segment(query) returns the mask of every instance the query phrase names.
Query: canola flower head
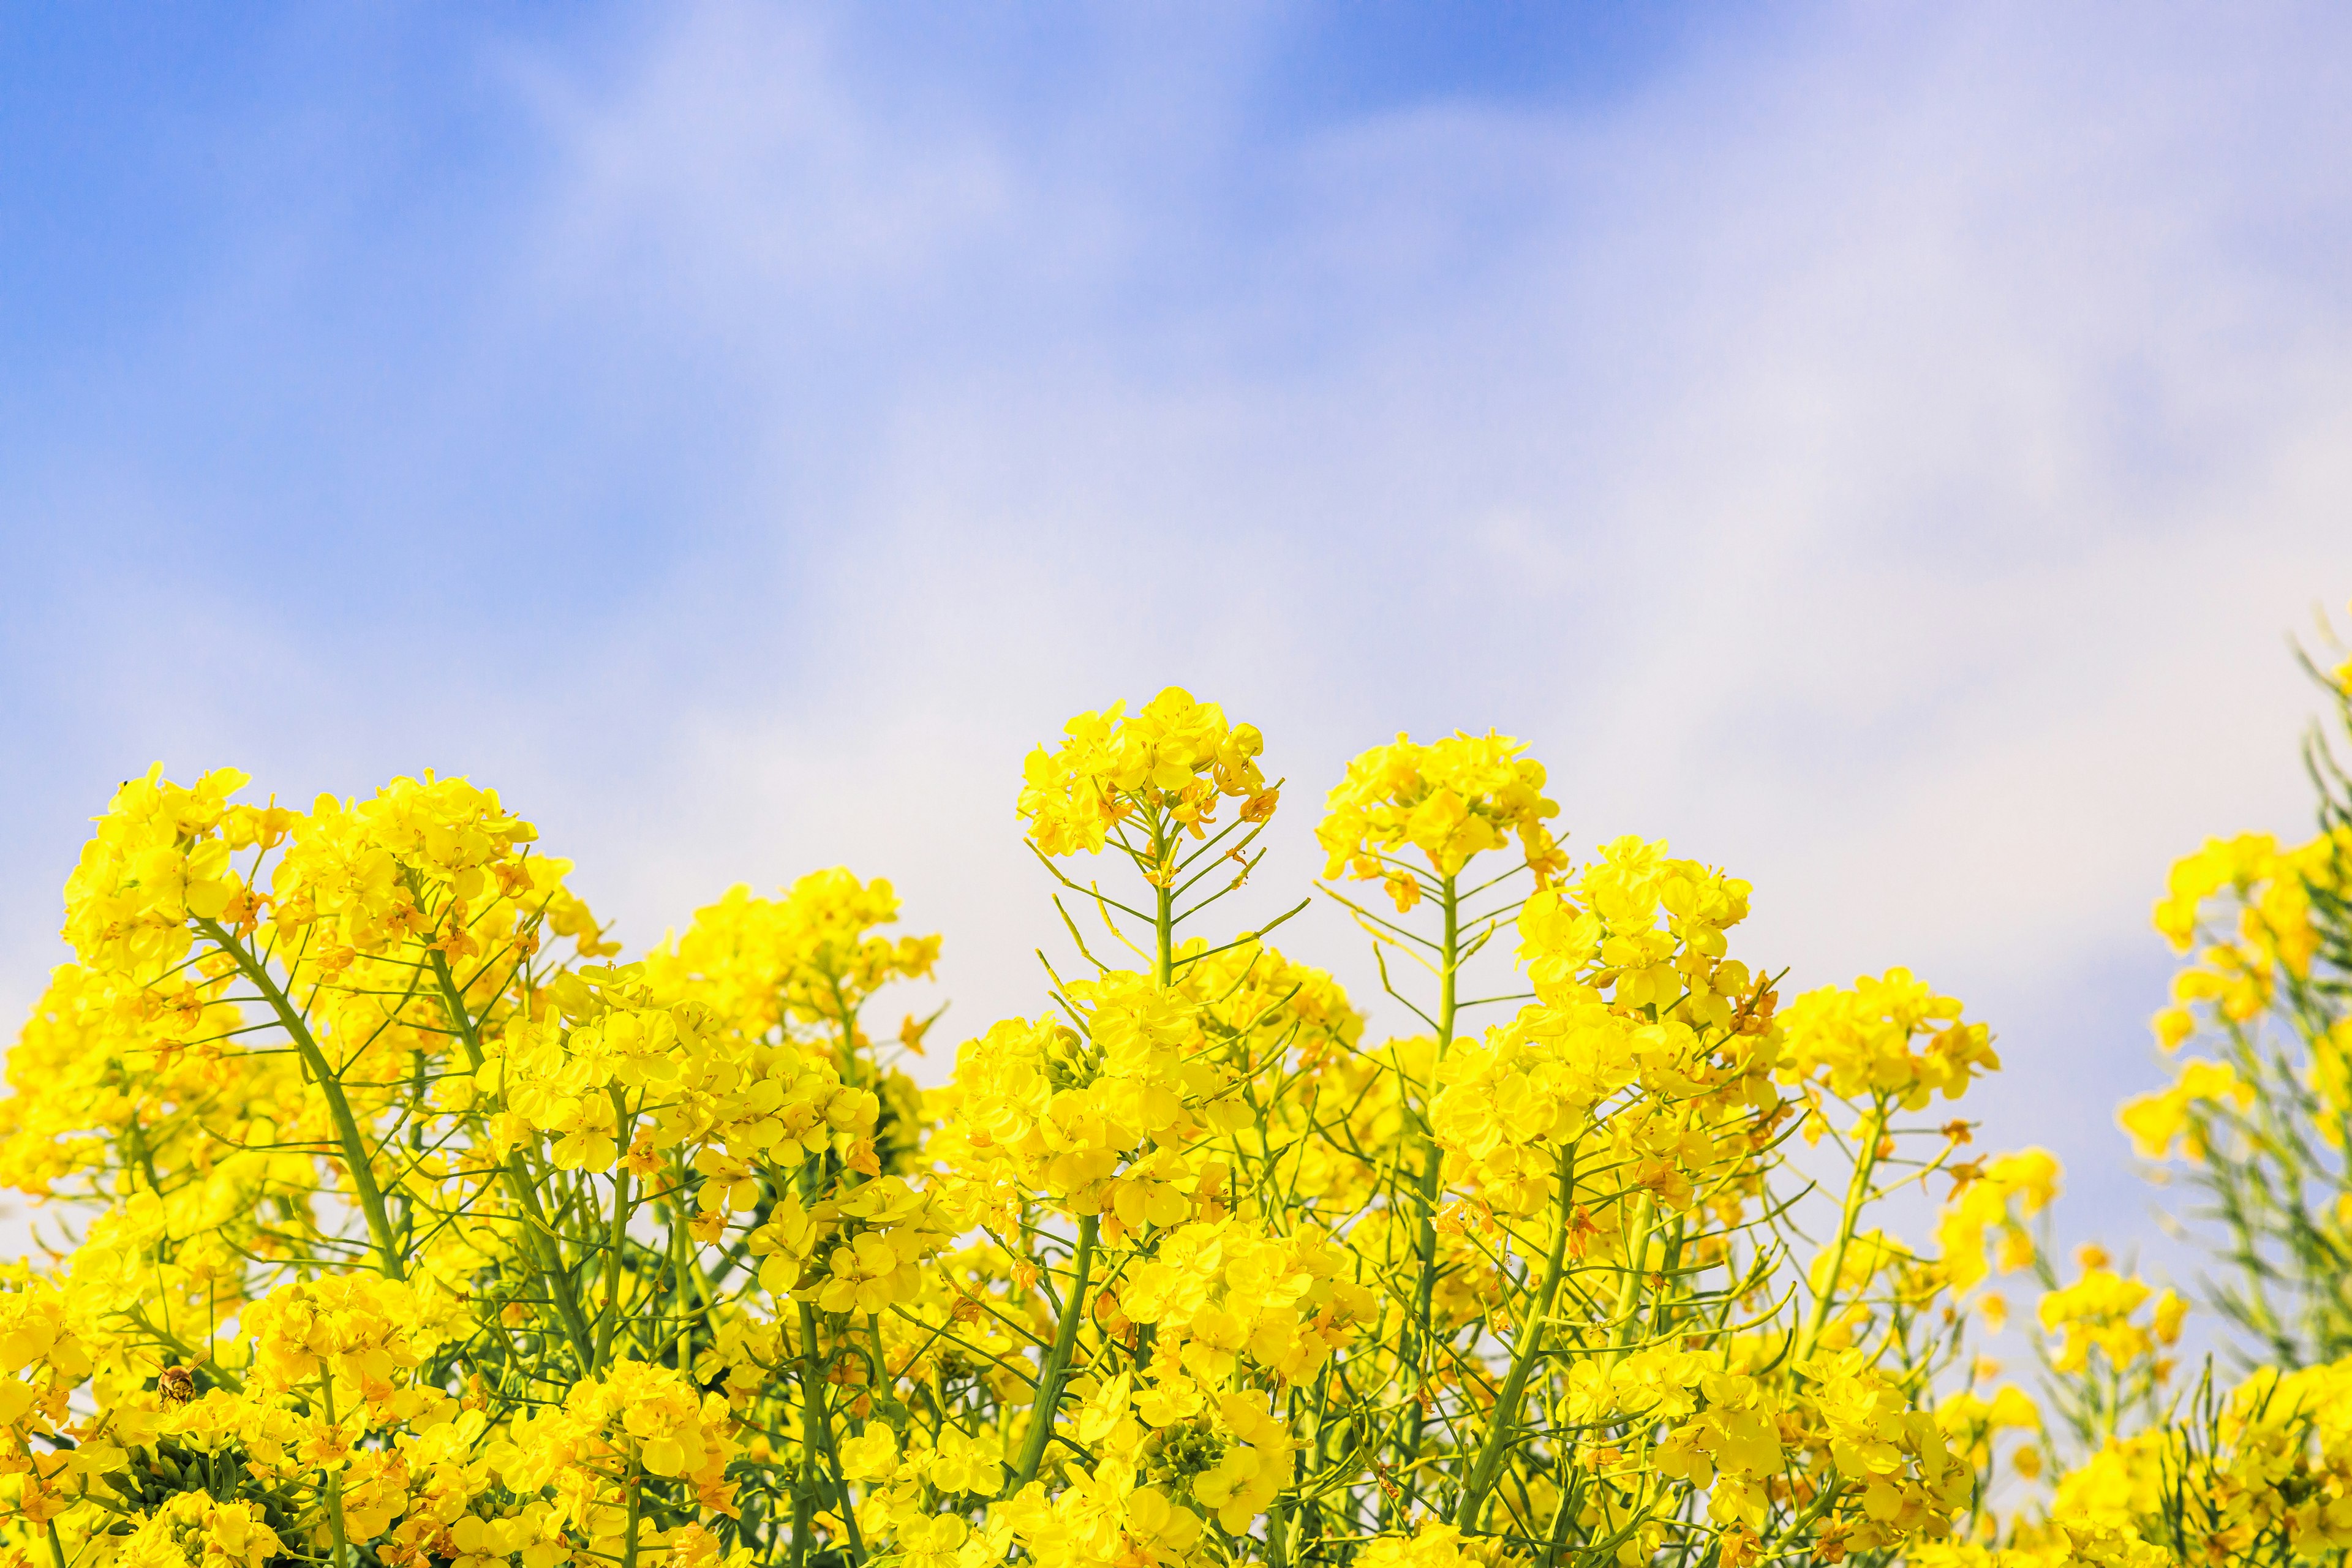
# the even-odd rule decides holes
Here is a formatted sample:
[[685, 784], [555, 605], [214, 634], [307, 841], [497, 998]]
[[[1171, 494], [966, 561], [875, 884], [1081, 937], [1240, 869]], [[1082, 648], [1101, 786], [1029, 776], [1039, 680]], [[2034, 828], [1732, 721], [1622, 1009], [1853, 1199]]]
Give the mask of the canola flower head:
[[1255, 725], [1231, 725], [1218, 704], [1197, 701], [1182, 688], [1169, 687], [1130, 714], [1124, 701], [1069, 720], [1061, 746], [1050, 752], [1041, 744], [1026, 759], [1016, 809], [1035, 848], [1050, 858], [1101, 850], [1117, 826], [1139, 816], [1164, 813], [1171, 823], [1198, 834], [1213, 820], [1221, 799], [1237, 799], [1244, 820], [1261, 820], [1275, 808], [1259, 765], [1264, 739]]
[[1944, 1276], [1954, 1291], [1969, 1292], [1994, 1271], [2011, 1275], [2033, 1265], [2036, 1247], [2026, 1221], [2046, 1210], [2057, 1198], [2063, 1173], [2058, 1160], [2044, 1149], [2030, 1148], [1979, 1161], [1960, 1162], [1949, 1168], [1954, 1184], [1937, 1221], [1937, 1235]]
[[755, 1036], [788, 1025], [831, 1030], [880, 988], [898, 981], [929, 979], [941, 949], [939, 935], [886, 937], [877, 930], [898, 922], [900, 900], [888, 879], [861, 880], [845, 868], [834, 868], [800, 877], [777, 899], [756, 898], [746, 884], [736, 884], [716, 902], [698, 910], [686, 931], [670, 936], [646, 962], [655, 982], [706, 1001], [720, 1017], [735, 1020]]
[[1542, 764], [1525, 755], [1526, 743], [1493, 731], [1480, 737], [1463, 732], [1432, 742], [1417, 743], [1402, 732], [1393, 744], [1370, 749], [1349, 763], [1344, 779], [1329, 792], [1317, 837], [1326, 855], [1325, 878], [1382, 880], [1405, 910], [1418, 898], [1417, 884], [1400, 858], [1412, 850], [1441, 880], [1456, 877], [1475, 856], [1517, 841], [1524, 862], [1541, 886], [1566, 870], [1567, 859], [1547, 824], [1559, 807], [1543, 794], [1547, 777]]
[[1922, 1110], [1935, 1094], [1957, 1100], [1975, 1079], [2000, 1068], [1987, 1025], [1963, 1022], [1959, 1001], [1937, 994], [1906, 970], [1896, 968], [1879, 977], [1861, 976], [1851, 988], [1825, 988], [1801, 994], [1780, 1012], [1785, 1074], [1793, 1079], [1818, 1078], [1842, 1096], [1884, 1096], [1909, 1110]]

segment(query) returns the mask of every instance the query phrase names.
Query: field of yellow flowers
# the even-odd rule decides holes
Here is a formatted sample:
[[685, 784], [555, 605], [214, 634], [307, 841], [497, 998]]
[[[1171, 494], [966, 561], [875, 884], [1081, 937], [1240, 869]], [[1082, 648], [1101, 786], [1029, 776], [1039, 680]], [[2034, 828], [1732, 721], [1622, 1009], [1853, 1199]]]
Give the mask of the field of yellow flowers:
[[[1333, 980], [1225, 913], [1264, 895], [1258, 840], [1278, 806], [1257, 730], [1178, 689], [1081, 716], [1028, 760], [1016, 809], [1083, 965], [958, 1047], [949, 1084], [920, 1090], [903, 1069], [926, 1025], [882, 1025], [892, 984], [929, 973], [941, 939], [899, 935], [890, 884], [819, 870], [772, 900], [734, 888], [655, 950], [624, 962], [529, 825], [486, 787], [429, 776], [302, 810], [240, 802], [242, 773], [122, 785], [68, 881], [64, 964], [7, 1057], [0, 1182], [34, 1198], [44, 1255], [7, 1268], [0, 1296], [1, 1494], [8, 1568], [591, 1568], [1298, 1565], [2338, 1563], [2352, 1532], [2352, 1311], [2326, 1261], [2352, 1233], [2341, 1155], [2352, 1108], [2345, 907], [2352, 821], [2337, 805], [2311, 845], [2220, 842], [2177, 868], [2158, 923], [2190, 956], [2161, 1038], [2215, 1042], [2124, 1117], [2144, 1149], [2213, 1194], [2248, 1281], [2221, 1305], [2265, 1362], [2230, 1388], [2171, 1366], [2185, 1303], [2086, 1257], [2063, 1283], [2032, 1227], [2060, 1180], [2045, 1152], [1984, 1153], [1957, 1101], [1999, 1064], [1987, 1026], [1904, 970], [1782, 999], [1769, 956], [1733, 955], [1749, 885], [1634, 837], [1567, 852], [1541, 765], [1509, 738], [1465, 735], [1365, 752], [1323, 802], [1321, 894], [1346, 906], [1418, 1033], [1380, 1040]], [[2038, 1275], [2049, 1377], [2034, 1393], [1979, 1375], [1999, 1274]], [[1514, 952], [1520, 994], [1463, 996], [1465, 965], [1491, 942]], [[1907, 1189], [1943, 1205], [1932, 1239], [1907, 1245], [1881, 1218]]]

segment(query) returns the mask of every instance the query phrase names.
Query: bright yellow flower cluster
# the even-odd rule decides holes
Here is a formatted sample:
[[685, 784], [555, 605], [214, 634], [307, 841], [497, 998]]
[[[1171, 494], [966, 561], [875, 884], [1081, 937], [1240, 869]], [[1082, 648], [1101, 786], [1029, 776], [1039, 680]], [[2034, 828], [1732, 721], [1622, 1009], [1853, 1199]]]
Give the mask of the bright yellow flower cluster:
[[[2238, 1277], [2216, 1300], [2233, 1326], [2273, 1353], [2315, 1364], [2352, 1355], [2352, 1301], [2341, 1288], [2345, 1260], [2352, 1251], [2352, 785], [2321, 731], [2306, 742], [2305, 768], [2321, 791], [2318, 835], [2291, 846], [2263, 833], [2213, 839], [2173, 866], [2154, 923], [2184, 962], [2172, 979], [2172, 1004], [2154, 1017], [2158, 1043], [2169, 1055], [2193, 1038], [2201, 1048], [2175, 1059], [2164, 1087], [2126, 1100], [2116, 1116], [2141, 1159], [2159, 1163], [2158, 1179], [2180, 1179], [2204, 1194], [2194, 1208], [2220, 1222], [2213, 1242]], [[2344, 734], [2352, 738], [2352, 691], [2305, 659], [2327, 694]]]
[[2053, 1364], [2061, 1373], [2084, 1371], [2095, 1349], [2116, 1367], [2155, 1357], [2158, 1347], [2176, 1343], [2188, 1304], [2169, 1289], [2156, 1296], [2152, 1324], [2141, 1325], [2133, 1317], [2154, 1293], [2143, 1280], [2116, 1275], [2101, 1262], [2093, 1261], [2074, 1284], [2043, 1295], [2037, 1312], [2042, 1329], [2063, 1336]]
[[1937, 994], [1906, 970], [1895, 969], [1881, 979], [1860, 978], [1852, 991], [1824, 990], [1798, 996], [1781, 1015], [1789, 1069], [1801, 1076], [1818, 1074], [1839, 1096], [1879, 1095], [1915, 1111], [1925, 1108], [1936, 1093], [1957, 1100], [1975, 1076], [2000, 1068], [1986, 1026], [1960, 1023], [1960, 1004]]
[[[2215, 839], [2172, 867], [2166, 897], [2156, 905], [2155, 926], [2179, 952], [2189, 952], [2205, 939], [2196, 963], [2175, 975], [2173, 1007], [2158, 1015], [2155, 1026], [2168, 1050], [2194, 1029], [2194, 1005], [2210, 1002], [2225, 1019], [2242, 1024], [2259, 1016], [2269, 1005], [2282, 976], [2307, 977], [2320, 937], [2312, 921], [2311, 884], [2330, 888], [2338, 861], [2352, 847], [2352, 830], [2283, 849], [2270, 834], [2246, 834], [2226, 840]], [[2208, 905], [2226, 895], [2237, 910], [2236, 930], [2212, 932], [2202, 924]]]
[[1627, 837], [1605, 843], [1569, 889], [1543, 889], [1531, 895], [1519, 919], [1520, 955], [1538, 994], [1549, 1002], [1598, 988], [1617, 1008], [1654, 1009], [1675, 1004], [1692, 1024], [1740, 1034], [1763, 1033], [1773, 1005], [1744, 963], [1726, 960], [1727, 930], [1747, 918], [1750, 888], [1746, 881], [1669, 854], [1667, 843]]
[[264, 1510], [251, 1502], [218, 1502], [203, 1491], [180, 1491], [123, 1540], [118, 1560], [126, 1568], [261, 1568], [284, 1552], [285, 1544], [265, 1521]]
[[[820, 870], [769, 900], [736, 887], [649, 952], [625, 963], [524, 823], [486, 789], [431, 776], [303, 810], [236, 805], [241, 774], [125, 784], [68, 887], [73, 963], [59, 969], [12, 1053], [0, 1115], [0, 1179], [41, 1199], [55, 1258], [0, 1276], [1, 1568], [320, 1562], [337, 1568], [1187, 1568], [1878, 1561], [1937, 1549], [1978, 1504], [2010, 1405], [1936, 1398], [1961, 1351], [1949, 1310], [2055, 1188], [2055, 1165], [2034, 1152], [1959, 1165], [1964, 1130], [1902, 1120], [1997, 1067], [1985, 1029], [1903, 971], [1780, 1004], [1773, 973], [1729, 952], [1749, 886], [1643, 837], [1612, 838], [1571, 875], [1527, 747], [1497, 735], [1380, 747], [1351, 763], [1318, 832], [1332, 873], [1407, 879], [1393, 921], [1350, 905], [1414, 1031], [1381, 1039], [1330, 975], [1269, 945], [1276, 919], [1224, 941], [1197, 930], [1202, 910], [1240, 890], [1274, 805], [1255, 731], [1177, 689], [1082, 717], [1028, 762], [1018, 809], [1051, 874], [1104, 924], [1036, 1014], [978, 1028], [928, 1091], [900, 1069], [924, 1025], [867, 1032], [880, 994], [932, 973], [940, 939], [888, 934], [899, 907], [889, 883]], [[1895, 1190], [1940, 1170], [1958, 1182], [1933, 1258], [1871, 1217]], [[1141, 891], [1066, 882], [1052, 858], [1112, 846], [1130, 858]], [[2088, 1307], [2066, 1321], [2119, 1355], [2125, 1332]], [[1514, 845], [1509, 870], [1473, 885], [1470, 859]], [[1799, 1173], [1781, 1152], [1801, 1127], [1818, 1141]]]
[[904, 936], [894, 941], [872, 932], [897, 921], [900, 905], [891, 884], [882, 878], [863, 883], [844, 867], [801, 877], [779, 900], [754, 898], [746, 885], [732, 886], [718, 902], [698, 910], [687, 932], [665, 942], [646, 962], [656, 984], [694, 995], [735, 1026], [759, 1036], [790, 1022], [836, 1032], [877, 991], [893, 981], [929, 979], [940, 952], [939, 936]]
[[1275, 803], [1257, 764], [1264, 739], [1252, 724], [1229, 725], [1219, 705], [1197, 702], [1183, 689], [1170, 687], [1129, 716], [1123, 701], [1069, 720], [1063, 744], [1053, 752], [1040, 745], [1027, 758], [1017, 808], [1038, 851], [1049, 857], [1098, 851], [1122, 825], [1140, 824], [1164, 811], [1167, 822], [1198, 837], [1213, 819], [1221, 796], [1242, 800], [1244, 819], [1256, 820], [1272, 812]]
[[2255, 1088], [2241, 1079], [2231, 1062], [2189, 1058], [2179, 1062], [2174, 1082], [2164, 1089], [2131, 1099], [2117, 1110], [2118, 1123], [2131, 1136], [2139, 1157], [2150, 1160], [2167, 1159], [2179, 1141], [2189, 1140], [2191, 1153], [2201, 1159], [2204, 1150], [2194, 1112], [2200, 1104], [2233, 1104], [2242, 1110], [2252, 1104]]
[[2022, 1221], [2044, 1211], [2057, 1197], [2061, 1171], [2057, 1161], [2045, 1150], [2029, 1149], [1949, 1167], [1956, 1184], [1938, 1221], [1937, 1239], [1947, 1278], [1957, 1291], [1973, 1289], [1992, 1268], [2010, 1275], [2033, 1264], [2036, 1248]]
[[283, 1389], [320, 1379], [340, 1379], [345, 1388], [368, 1398], [389, 1397], [395, 1378], [416, 1365], [450, 1326], [450, 1308], [432, 1302], [404, 1282], [361, 1273], [285, 1283], [244, 1310], [240, 1326], [252, 1341], [251, 1373], [268, 1386]]
[[1444, 883], [1458, 876], [1473, 857], [1518, 839], [1524, 862], [1540, 886], [1566, 868], [1567, 858], [1546, 825], [1559, 805], [1543, 795], [1545, 771], [1516, 739], [1491, 732], [1483, 737], [1462, 733], [1423, 745], [1401, 733], [1394, 744], [1368, 751], [1349, 764], [1344, 781], [1330, 792], [1317, 836], [1328, 858], [1323, 875], [1383, 881], [1401, 912], [1411, 910], [1423, 893], [1415, 866], [1397, 859], [1407, 849], [1418, 851], [1430, 874]]
[[1929, 1568], [2168, 1568], [2175, 1564], [2300, 1564], [2340, 1562], [2352, 1545], [2352, 1361], [2291, 1371], [2263, 1367], [2223, 1397], [2206, 1394], [2174, 1419], [2130, 1436], [2111, 1436], [2054, 1485], [2045, 1511], [2021, 1521], [1998, 1547], [1983, 1541], [1956, 1542], [1916, 1552], [1914, 1560]]

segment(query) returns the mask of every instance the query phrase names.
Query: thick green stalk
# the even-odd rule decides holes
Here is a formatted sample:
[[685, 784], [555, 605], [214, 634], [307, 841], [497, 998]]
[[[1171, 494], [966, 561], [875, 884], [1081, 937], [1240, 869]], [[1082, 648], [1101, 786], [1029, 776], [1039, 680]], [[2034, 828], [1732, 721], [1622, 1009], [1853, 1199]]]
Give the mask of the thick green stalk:
[[1079, 1323], [1084, 1314], [1098, 1226], [1098, 1215], [1089, 1215], [1080, 1219], [1077, 1250], [1073, 1264], [1072, 1279], [1055, 1339], [1040, 1373], [1031, 1421], [1018, 1459], [1012, 1490], [1016, 1493], [1034, 1479], [1052, 1436], [1064, 1379], [1073, 1354]]
[[1470, 1473], [1454, 1522], [1465, 1531], [1475, 1529], [1478, 1512], [1502, 1463], [1515, 1430], [1528, 1380], [1542, 1353], [1546, 1334], [1560, 1288], [1573, 1205], [1573, 1152], [1564, 1150], [1560, 1155], [1557, 1214], [1551, 1242], [1532, 1315], [1523, 1327], [1503, 1389], [1494, 1405], [1486, 1440]]
[[320, 1086], [384, 1274], [394, 1280], [405, 1278], [402, 1253], [373, 1170], [364, 1141], [338, 1078], [299, 1014], [257, 958], [215, 920], [199, 917], [194, 923], [218, 949], [228, 953], [247, 980], [257, 987]]
[[805, 1349], [802, 1360], [803, 1403], [803, 1432], [800, 1478], [793, 1489], [788, 1554], [789, 1568], [805, 1568], [812, 1532], [819, 1447], [815, 1406], [809, 1394], [811, 1380], [807, 1368], [808, 1359], [814, 1353], [810, 1315], [801, 1319]]
[[1604, 1365], [1612, 1369], [1627, 1353], [1636, 1335], [1636, 1326], [1655, 1215], [1655, 1203], [1646, 1193], [1633, 1201], [1631, 1223], [1624, 1228], [1625, 1260], [1614, 1310], [1616, 1323]]

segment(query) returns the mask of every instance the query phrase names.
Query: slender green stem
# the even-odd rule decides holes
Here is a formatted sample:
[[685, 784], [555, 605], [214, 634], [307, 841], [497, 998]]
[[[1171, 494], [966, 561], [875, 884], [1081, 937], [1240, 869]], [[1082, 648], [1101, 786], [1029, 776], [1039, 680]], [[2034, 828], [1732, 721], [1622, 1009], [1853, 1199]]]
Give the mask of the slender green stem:
[[319, 1084], [384, 1275], [396, 1280], [405, 1278], [401, 1250], [373, 1173], [367, 1148], [338, 1077], [292, 1002], [257, 958], [214, 919], [198, 917], [194, 923], [218, 948], [228, 954], [247, 981], [257, 986]]
[[[605, 1300], [598, 1313], [593, 1365], [588, 1369], [592, 1375], [603, 1368], [609, 1358], [612, 1341], [621, 1317], [620, 1290], [623, 1250], [627, 1242], [626, 1225], [631, 1210], [631, 1177], [625, 1165], [615, 1169], [614, 1206], [608, 1232], [604, 1284]], [[625, 1147], [631, 1130], [625, 1119], [620, 1128]], [[612, 1090], [617, 1115], [623, 1104], [618, 1089]]]
[[1543, 1351], [1545, 1338], [1561, 1284], [1568, 1237], [1573, 1211], [1574, 1160], [1572, 1149], [1560, 1152], [1557, 1209], [1551, 1242], [1531, 1316], [1523, 1325], [1505, 1384], [1491, 1412], [1487, 1435], [1465, 1484], [1454, 1522], [1464, 1531], [1475, 1529], [1480, 1509], [1514, 1437], [1528, 1380]]
[[856, 1011], [846, 1001], [838, 977], [830, 977], [829, 982], [835, 1005], [835, 1016], [841, 1034], [839, 1070], [844, 1083], [855, 1087], [860, 1083], [856, 1053]]
[[1632, 1201], [1630, 1223], [1624, 1227], [1625, 1258], [1613, 1314], [1615, 1324], [1604, 1364], [1612, 1369], [1627, 1353], [1637, 1335], [1637, 1324], [1655, 1215], [1654, 1200], [1646, 1193]]
[[1864, 1123], [1861, 1145], [1843, 1203], [1838, 1230], [1830, 1252], [1830, 1265], [1791, 1360], [1800, 1364], [1811, 1356], [1832, 1310], [1843, 1268], [1867, 1198], [1887, 1120], [1885, 1101], [1879, 1098]]
[[[1171, 887], [1154, 880], [1155, 902], [1154, 922], [1156, 943], [1154, 977], [1157, 984], [1163, 988], [1171, 984], [1175, 893]], [[1152, 842], [1156, 866], [1164, 868], [1168, 837], [1164, 825], [1155, 821]]]
[[[528, 1217], [525, 1226], [530, 1257], [556, 1305], [565, 1333], [582, 1362], [583, 1374], [598, 1363], [597, 1336], [591, 1331], [571, 1273], [562, 1262], [561, 1247], [544, 1211], [536, 1183], [530, 1177], [519, 1150], [500, 1164], [502, 1180]], [[443, 954], [436, 951], [431, 956], [443, 1010], [476, 1072], [487, 1059], [481, 1047], [478, 1031]]]
[[[1415, 1189], [1419, 1208], [1416, 1245], [1417, 1268], [1411, 1347], [1405, 1364], [1416, 1367], [1426, 1365], [1433, 1340], [1433, 1304], [1437, 1268], [1436, 1207], [1442, 1186], [1443, 1154], [1428, 1121], [1426, 1100], [1419, 1107], [1409, 1107], [1421, 1157]], [[1434, 1021], [1435, 1044], [1432, 1070], [1433, 1088], [1436, 1066], [1444, 1059], [1456, 1027], [1458, 971], [1462, 962], [1459, 894], [1455, 877], [1446, 877], [1438, 887], [1444, 925], [1439, 951], [1440, 1000]], [[1401, 1496], [1390, 1511], [1391, 1523], [1411, 1514], [1418, 1489], [1417, 1463], [1424, 1436], [1427, 1412], [1415, 1389], [1399, 1468], [1405, 1477]]]
[[672, 1356], [680, 1373], [690, 1375], [690, 1337], [698, 1293], [689, 1286], [688, 1270], [696, 1268], [686, 1199], [686, 1164], [682, 1152], [674, 1157], [676, 1195], [671, 1204], [668, 1242], [673, 1286], [671, 1294], [677, 1318]]
[[1843, 1481], [1832, 1474], [1825, 1482], [1812, 1501], [1767, 1542], [1767, 1554], [1784, 1544], [1795, 1541], [1833, 1506], [1842, 1491]]
[[1580, 1473], [1573, 1482], [1561, 1488], [1557, 1500], [1546, 1552], [1542, 1560], [1543, 1568], [1556, 1568], [1563, 1552], [1570, 1526], [1580, 1511], [1585, 1482]]
[[799, 1303], [798, 1316], [804, 1344], [803, 1365], [803, 1442], [812, 1451], [823, 1454], [833, 1477], [840, 1512], [850, 1541], [852, 1565], [865, 1558], [862, 1536], [837, 1451], [824, 1394], [823, 1373], [816, 1359], [817, 1324], [814, 1306], [805, 1301]]
[[1073, 1276], [1055, 1335], [1038, 1380], [1032, 1416], [1017, 1462], [1013, 1491], [1016, 1493], [1034, 1479], [1051, 1439], [1064, 1380], [1072, 1357], [1079, 1324], [1084, 1314], [1100, 1216], [1090, 1215], [1080, 1219], [1077, 1250], [1073, 1264]]
[[804, 1305], [800, 1319], [804, 1347], [801, 1360], [803, 1397], [803, 1432], [800, 1477], [793, 1492], [788, 1561], [791, 1568], [804, 1568], [813, 1532], [813, 1518], [817, 1476], [816, 1467], [819, 1451], [817, 1408], [812, 1390], [812, 1378], [809, 1368], [814, 1356], [813, 1313]]
[[[324, 1475], [324, 1487], [333, 1549], [333, 1568], [347, 1568], [348, 1556], [345, 1524], [339, 1478], [331, 1471]], [[331, 1371], [322, 1361], [320, 1367], [320, 1384], [325, 1419], [331, 1433], [339, 1428]]]

